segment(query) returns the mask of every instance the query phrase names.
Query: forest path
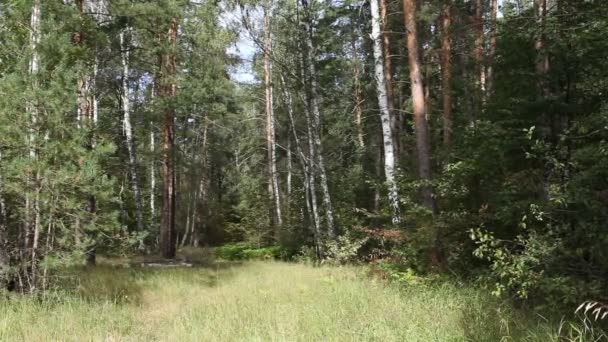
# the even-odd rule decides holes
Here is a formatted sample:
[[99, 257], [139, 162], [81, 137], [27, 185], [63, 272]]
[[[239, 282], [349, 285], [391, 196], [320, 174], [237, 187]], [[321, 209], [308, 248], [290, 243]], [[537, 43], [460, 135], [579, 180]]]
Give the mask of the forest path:
[[448, 285], [436, 286], [415, 286], [408, 289], [399, 289], [382, 281], [370, 279], [360, 267], [315, 267], [302, 264], [261, 262], [229, 263], [217, 263], [202, 267], [155, 269], [151, 268], [99, 266], [82, 272], [75, 294], [63, 294], [55, 300], [43, 301], [22, 298], [14, 301], [0, 301], [0, 340], [16, 340], [41, 341], [61, 340], [76, 341], [459, 341], [466, 340], [465, 333], [475, 332], [475, 326], [469, 324], [472, 311], [468, 309], [471, 305], [483, 306], [474, 299], [478, 293]]

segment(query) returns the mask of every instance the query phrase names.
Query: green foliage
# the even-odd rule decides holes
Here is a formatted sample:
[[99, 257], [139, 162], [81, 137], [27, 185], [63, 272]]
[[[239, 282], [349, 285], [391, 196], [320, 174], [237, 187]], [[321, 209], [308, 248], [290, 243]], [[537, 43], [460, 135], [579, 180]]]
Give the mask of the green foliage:
[[277, 260], [285, 259], [289, 256], [287, 250], [280, 246], [255, 247], [247, 243], [239, 242], [241, 243], [231, 243], [215, 248], [214, 252], [216, 256], [222, 259], [231, 261], [248, 260], [278, 259]]
[[368, 239], [367, 237], [361, 238], [356, 237], [349, 234], [340, 235], [336, 240], [330, 240], [325, 243], [322, 248], [323, 254], [323, 261], [332, 264], [336, 264], [338, 265], [357, 262], [361, 260], [360, 252], [363, 246], [367, 243]]

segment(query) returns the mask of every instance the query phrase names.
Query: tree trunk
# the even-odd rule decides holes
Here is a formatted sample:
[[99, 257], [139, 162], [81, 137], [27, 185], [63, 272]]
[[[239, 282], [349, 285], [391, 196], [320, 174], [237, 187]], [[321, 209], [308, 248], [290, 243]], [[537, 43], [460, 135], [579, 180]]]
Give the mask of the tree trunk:
[[315, 184], [312, 172], [312, 165], [314, 162], [314, 143], [311, 138], [312, 134], [312, 126], [310, 122], [310, 116], [306, 110], [307, 136], [309, 151], [308, 160], [303, 151], [295, 126], [293, 107], [293, 101], [291, 95], [286, 87], [285, 79], [281, 76], [283, 87], [283, 92], [285, 100], [291, 128], [296, 147], [296, 151], [303, 167], [305, 196], [307, 209], [313, 225], [312, 230], [318, 255], [320, 250], [321, 227], [315, 188]]
[[[4, 198], [4, 191], [2, 175], [0, 173], [0, 289], [5, 289], [10, 281], [10, 256], [8, 248], [7, 224], [7, 220], [6, 205]], [[2, 157], [0, 153], [0, 162]]]
[[392, 72], [392, 68], [389, 33], [390, 29], [388, 23], [388, 0], [380, 0], [380, 8], [382, 40], [382, 53], [384, 66], [383, 70], [386, 87], [386, 93], [387, 103], [390, 119], [390, 123], [392, 134], [395, 164], [399, 161], [401, 154], [401, 121], [400, 114], [395, 109], [395, 101]]
[[451, 94], [452, 90], [451, 85], [451, 75], [452, 71], [451, 64], [451, 0], [445, 0], [443, 5], [441, 21], [442, 33], [441, 63], [442, 83], [443, 118], [443, 144], [448, 150], [452, 144], [453, 130], [452, 99]]
[[546, 78], [549, 68], [549, 57], [546, 50], [545, 33], [547, 6], [546, 0], [535, 0], [535, 5], [537, 25], [537, 33], [535, 41], [536, 59], [535, 69], [539, 80], [539, 87], [541, 91], [541, 95], [544, 97], [548, 96], [550, 92]]
[[480, 114], [483, 110], [485, 99], [485, 79], [484, 46], [484, 36], [483, 13], [483, 0], [475, 0], [474, 31], [475, 29], [474, 52], [474, 57], [476, 64], [477, 75], [476, 84], [476, 92], [478, 95], [477, 110]]
[[[90, 134], [87, 143], [87, 149], [92, 150], [95, 144], [94, 130], [95, 120], [95, 100], [92, 87], [94, 80], [94, 70], [91, 73], [84, 71], [78, 80], [78, 91], [77, 100], [78, 104], [77, 113], [77, 117], [80, 127]], [[91, 265], [95, 264], [96, 257], [95, 244], [88, 246], [83, 246], [85, 250], [87, 264]], [[76, 0], [75, 2], [78, 12], [84, 28], [85, 10], [88, 6], [85, 0]], [[97, 205], [95, 196], [90, 193], [86, 206], [90, 214], [95, 215]], [[85, 45], [85, 32], [82, 30], [74, 34], [73, 41], [75, 45], [80, 46]], [[77, 235], [84, 235], [80, 220], [76, 226]]]
[[[24, 237], [24, 248], [21, 255], [21, 259], [25, 266], [24, 273], [28, 280], [29, 290], [34, 291], [36, 284], [35, 276], [36, 270], [36, 258], [37, 238], [39, 238], [40, 210], [39, 200], [40, 188], [38, 166], [32, 165], [35, 171], [28, 175], [28, 192], [25, 199], [25, 217], [23, 237]], [[29, 73], [32, 78], [32, 90], [36, 91], [38, 87], [37, 75], [40, 67], [40, 56], [38, 50], [40, 44], [41, 34], [41, 0], [33, 0], [31, 13], [29, 42], [32, 55], [29, 65]], [[37, 101], [34, 94], [34, 97], [28, 105], [26, 110], [29, 116], [31, 126], [28, 131], [29, 159], [34, 165], [38, 158], [37, 145], [39, 117]], [[27, 265], [27, 258], [31, 258], [32, 263], [28, 269]]]
[[[321, 188], [323, 195], [323, 202], [325, 211], [327, 227], [327, 232], [330, 239], [335, 238], [334, 215], [323, 154], [323, 146], [320, 137], [322, 124], [321, 120], [319, 88], [316, 67], [316, 54], [313, 42], [313, 30], [311, 24], [310, 12], [304, 21], [306, 50], [307, 56], [307, 63], [309, 75], [309, 79], [308, 104], [307, 109], [311, 111], [312, 115], [312, 136], [316, 151], [316, 164], [319, 175]], [[302, 4], [305, 10], [310, 11], [307, 0], [302, 0]]]
[[372, 34], [374, 57], [375, 76], [377, 87], [377, 92], [383, 136], [384, 156], [384, 170], [385, 178], [388, 188], [388, 193], [389, 203], [392, 208], [392, 221], [395, 225], [400, 222], [399, 201], [399, 196], [394, 174], [395, 162], [395, 151], [392, 131], [391, 128], [391, 117], [389, 109], [385, 68], [383, 55], [381, 25], [381, 19], [378, 4], [378, 0], [371, 0], [372, 28]]
[[[125, 37], [125, 33], [123, 30], [120, 34], [122, 69], [122, 94], [121, 98], [123, 113], [123, 127], [126, 139], [126, 143], [129, 157], [129, 165], [132, 187], [135, 200], [136, 209], [137, 231], [142, 234], [145, 229], [143, 209], [143, 201], [139, 185], [138, 168], [138, 162], [136, 146], [131, 120], [131, 107], [128, 82], [129, 72], [129, 49]], [[143, 240], [139, 240], [139, 249], [143, 251], [144, 247]], [[127, 27], [126, 32], [130, 31]]]
[[490, 39], [488, 56], [487, 61], [487, 71], [486, 75], [487, 79], [487, 92], [490, 96], [492, 94], [494, 85], [494, 61], [496, 53], [497, 35], [497, 20], [498, 0], [491, 0], [490, 32]]
[[265, 87], [266, 121], [266, 132], [268, 163], [268, 184], [269, 196], [274, 206], [274, 219], [272, 220], [275, 231], [275, 239], [278, 238], [279, 230], [282, 224], [281, 204], [276, 159], [276, 142], [275, 121], [273, 103], [273, 95], [272, 72], [273, 67], [272, 58], [272, 24], [273, 0], [270, 0], [270, 3], [266, 11], [264, 19], [264, 30], [265, 34], [264, 45], [264, 65]]
[[163, 200], [160, 242], [162, 256], [166, 258], [171, 258], [175, 257], [175, 243], [176, 239], [175, 232], [175, 170], [174, 161], [175, 157], [174, 138], [175, 130], [174, 126], [175, 104], [173, 103], [176, 92], [175, 76], [176, 74], [176, 53], [177, 31], [177, 18], [171, 18], [169, 24], [166, 42], [169, 46], [169, 51], [162, 54], [161, 61], [161, 84], [159, 93], [165, 100], [163, 131], [163, 152], [162, 175], [163, 180], [162, 193]]
[[355, 40], [355, 36], [354, 31], [351, 38], [352, 57], [354, 84], [354, 97], [355, 105], [354, 109], [355, 115], [355, 122], [357, 129], [357, 135], [359, 146], [362, 150], [365, 148], [364, 136], [363, 117], [363, 101], [361, 82], [361, 77], [360, 62], [358, 57], [356, 44]]
[[[405, 24], [407, 32], [407, 41], [408, 59], [410, 71], [411, 90], [416, 138], [419, 178], [426, 182], [430, 182], [432, 178], [431, 167], [431, 157], [430, 139], [425, 109], [426, 110], [424, 90], [422, 76], [417, 33], [416, 12], [416, 0], [404, 0], [403, 4]], [[431, 185], [427, 183], [422, 190], [424, 205], [434, 213], [438, 212]]]
[[151, 156], [150, 165], [150, 182], [149, 186], [150, 186], [149, 192], [150, 199], [149, 197], [150, 217], [150, 222], [152, 225], [155, 221], [156, 215], [155, 209], [156, 209], [155, 203], [156, 187], [156, 172], [155, 167], [156, 169], [155, 160], [155, 137], [154, 128], [151, 123], [150, 140], [150, 152]]
[[[287, 198], [286, 201], [288, 210], [289, 208], [290, 198], [292, 191], [292, 152], [291, 139], [288, 134], [287, 141], [287, 157], [286, 155], [287, 163], [287, 176], [286, 180], [287, 194]], [[286, 214], [289, 215], [289, 213]]]

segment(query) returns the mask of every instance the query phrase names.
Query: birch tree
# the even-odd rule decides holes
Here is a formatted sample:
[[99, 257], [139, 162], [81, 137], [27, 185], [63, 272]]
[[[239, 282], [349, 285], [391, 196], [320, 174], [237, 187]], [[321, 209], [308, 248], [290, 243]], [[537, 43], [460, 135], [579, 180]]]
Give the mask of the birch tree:
[[[139, 183], [138, 169], [137, 146], [135, 140], [131, 119], [131, 105], [129, 84], [128, 82], [130, 73], [129, 66], [129, 48], [126, 35], [130, 32], [128, 27], [119, 33], [119, 37], [121, 49], [122, 77], [121, 87], [122, 85], [121, 99], [123, 114], [123, 127], [129, 158], [129, 173], [131, 177], [131, 183], [135, 199], [136, 211], [137, 231], [142, 234], [145, 230], [143, 201]], [[139, 247], [141, 251], [144, 247], [143, 240], [139, 240]]]
[[401, 120], [399, 112], [395, 109], [395, 99], [393, 83], [393, 71], [391, 59], [390, 44], [390, 38], [389, 34], [390, 30], [388, 12], [388, 0], [380, 0], [380, 17], [382, 41], [382, 49], [383, 69], [386, 88], [386, 95], [388, 110], [390, 116], [394, 155], [395, 162], [399, 161], [401, 154]]
[[305, 12], [306, 17], [303, 21], [305, 47], [306, 55], [305, 64], [308, 68], [308, 75], [304, 78], [307, 82], [307, 100], [306, 109], [310, 111], [312, 118], [310, 121], [311, 127], [311, 134], [314, 145], [314, 155], [316, 162], [315, 166], [319, 176], [321, 188], [323, 196], [323, 203], [325, 212], [328, 235], [332, 240], [335, 236], [334, 214], [323, 153], [323, 147], [320, 136], [322, 117], [320, 107], [320, 97], [316, 66], [316, 52], [313, 42], [313, 37], [312, 16], [311, 7], [307, 0], [301, 0], [302, 6]]
[[386, 182], [388, 186], [388, 198], [393, 211], [392, 216], [393, 223], [396, 224], [400, 222], [399, 203], [399, 198], [397, 186], [395, 178], [395, 151], [392, 131], [391, 128], [391, 117], [388, 103], [387, 86], [383, 53], [381, 26], [381, 19], [378, 4], [378, 0], [371, 0], [372, 30], [372, 34], [374, 57], [374, 65], [377, 94], [381, 120], [384, 151], [384, 171]]
[[[40, 202], [39, 198], [40, 194], [39, 175], [36, 164], [38, 157], [37, 149], [39, 130], [38, 132], [39, 118], [37, 99], [31, 99], [28, 105], [27, 112], [30, 120], [30, 124], [28, 140], [29, 158], [33, 166], [34, 170], [28, 181], [30, 184], [30, 190], [33, 186], [33, 199], [30, 192], [26, 193], [25, 213], [24, 232], [23, 236], [25, 237], [24, 248], [25, 255], [23, 259], [31, 257], [31, 266], [28, 273], [27, 261], [24, 265], [25, 267], [24, 273], [28, 278], [28, 283], [31, 291], [35, 290], [37, 266], [37, 250], [40, 231]], [[38, 87], [38, 83], [37, 79], [40, 66], [40, 57], [39, 48], [41, 37], [41, 4], [40, 0], [33, 0], [31, 9], [30, 32], [29, 42], [31, 54], [31, 59], [29, 63], [29, 74], [32, 80], [32, 93], [35, 93]]]

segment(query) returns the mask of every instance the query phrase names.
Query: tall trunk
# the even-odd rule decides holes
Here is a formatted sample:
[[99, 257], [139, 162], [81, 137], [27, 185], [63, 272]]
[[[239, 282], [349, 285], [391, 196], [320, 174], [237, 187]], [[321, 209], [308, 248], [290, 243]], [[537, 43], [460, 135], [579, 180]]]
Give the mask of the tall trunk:
[[382, 54], [384, 66], [383, 70], [386, 87], [386, 95], [391, 127], [394, 153], [395, 162], [399, 161], [401, 154], [401, 121], [400, 114], [395, 109], [394, 89], [393, 84], [391, 55], [390, 50], [390, 45], [388, 17], [388, 0], [380, 0], [380, 8], [382, 40]]
[[[93, 150], [95, 143], [94, 131], [95, 117], [95, 104], [92, 85], [93, 85], [94, 72], [89, 72], [86, 70], [80, 76], [78, 80], [77, 109], [77, 118], [79, 121], [80, 127], [90, 134], [86, 143], [88, 149]], [[83, 246], [86, 250], [87, 264], [95, 264], [96, 257], [95, 252], [95, 244], [88, 246]], [[75, 3], [77, 7], [81, 21], [85, 20], [85, 9], [90, 5], [84, 0], [76, 0]], [[97, 205], [95, 196], [90, 194], [86, 204], [87, 210], [91, 215], [95, 215]], [[85, 43], [85, 32], [82, 30], [75, 33], [73, 39], [74, 44], [82, 47]], [[84, 235], [80, 220], [76, 226], [76, 235]], [[81, 24], [84, 28], [84, 23]]]
[[297, 154], [303, 168], [304, 176], [304, 184], [306, 203], [307, 209], [313, 224], [312, 230], [315, 241], [315, 245], [319, 252], [320, 244], [321, 230], [320, 217], [318, 213], [318, 207], [316, 195], [314, 178], [311, 172], [312, 170], [312, 164], [314, 164], [314, 144], [311, 137], [312, 135], [312, 126], [310, 122], [310, 116], [306, 110], [307, 136], [309, 151], [308, 160], [303, 151], [295, 126], [293, 103], [291, 95], [285, 85], [285, 82], [281, 74], [283, 86], [283, 93], [285, 100], [291, 128], [295, 143]]
[[487, 60], [487, 71], [486, 75], [487, 79], [487, 92], [490, 96], [493, 91], [494, 83], [494, 59], [496, 54], [497, 34], [497, 20], [498, 0], [491, 0], [490, 28], [490, 38], [488, 55]]
[[287, 176], [286, 180], [287, 190], [287, 197], [286, 202], [288, 206], [287, 208], [289, 209], [290, 195], [291, 197], [292, 189], [292, 152], [291, 139], [288, 134], [287, 143], [287, 157], [286, 155], [287, 163]]
[[[129, 157], [129, 165], [132, 187], [135, 200], [136, 209], [137, 231], [141, 233], [145, 230], [143, 201], [139, 185], [138, 168], [138, 162], [136, 146], [131, 120], [131, 104], [129, 94], [128, 77], [129, 79], [129, 47], [125, 38], [125, 33], [123, 30], [120, 34], [122, 69], [122, 91], [121, 98], [123, 113], [123, 127], [126, 139], [126, 143]], [[144, 245], [143, 240], [139, 240], [139, 246], [140, 250], [144, 250]], [[129, 32], [128, 27], [125, 32]]]
[[471, 88], [471, 83], [470, 64], [470, 56], [465, 53], [461, 53], [458, 59], [459, 64], [459, 68], [461, 71], [461, 75], [463, 82], [462, 88], [463, 92], [463, 100], [465, 107], [465, 115], [467, 119], [469, 126], [475, 128], [475, 122], [476, 118], [475, 107], [473, 97], [474, 92]]
[[198, 247], [200, 242], [200, 230], [206, 233], [209, 219], [209, 194], [210, 184], [208, 152], [209, 140], [209, 128], [210, 122], [207, 121], [205, 115], [205, 123], [203, 131], [203, 140], [201, 148], [202, 168], [201, 166], [202, 172], [199, 187], [199, 194], [201, 202], [201, 210], [197, 211], [197, 224], [195, 228], [193, 225], [192, 232], [192, 244], [194, 247]]
[[483, 110], [485, 93], [485, 79], [484, 46], [484, 36], [483, 13], [483, 0], [475, 0], [475, 13], [473, 18], [475, 34], [474, 47], [474, 52], [473, 52], [476, 65], [477, 76], [476, 81], [476, 91], [478, 95], [477, 110], [480, 114]]
[[[547, 9], [547, 0], [535, 0], [534, 6], [536, 14], [537, 32], [534, 45], [536, 52], [536, 58], [535, 67], [540, 97], [545, 101], [550, 95], [550, 90], [547, 80], [547, 76], [549, 69], [549, 57], [546, 49], [545, 32]], [[543, 110], [541, 113], [540, 123], [541, 128], [540, 130], [541, 134], [545, 139], [553, 136], [555, 132], [552, 128], [552, 124], [550, 114]]]
[[539, 87], [541, 91], [541, 95], [545, 97], [549, 95], [549, 90], [546, 78], [549, 68], [549, 57], [546, 50], [545, 33], [547, 6], [546, 0], [535, 0], [535, 4], [537, 27], [537, 33], [535, 41], [536, 59], [535, 69], [539, 80]]
[[156, 180], [155, 149], [155, 134], [153, 125], [151, 123], [150, 140], [150, 152], [151, 156], [150, 165], [150, 184], [149, 193], [150, 199], [149, 197], [150, 217], [150, 223], [154, 223], [156, 216], [155, 195], [156, 195]]
[[389, 202], [392, 208], [392, 220], [394, 224], [400, 223], [399, 200], [399, 196], [394, 174], [395, 162], [395, 151], [392, 131], [391, 128], [391, 117], [389, 109], [385, 68], [383, 55], [382, 40], [382, 35], [380, 27], [381, 20], [378, 5], [378, 0], [371, 0], [372, 28], [372, 34], [374, 58], [375, 76], [377, 87], [377, 96], [379, 105], [383, 136], [384, 156], [384, 172], [387, 185]]
[[443, 143], [445, 147], [449, 149], [452, 145], [453, 127], [451, 87], [451, 75], [452, 71], [451, 64], [451, 0], [445, 0], [443, 5], [441, 21], [442, 33], [441, 63], [442, 83], [443, 118]]
[[355, 115], [355, 122], [357, 129], [357, 136], [360, 149], [365, 149], [364, 135], [363, 118], [363, 100], [361, 82], [361, 71], [360, 62], [358, 57], [354, 31], [351, 38], [352, 57], [354, 82], [354, 97], [355, 105], [354, 109]]
[[325, 211], [327, 227], [327, 231], [329, 238], [333, 239], [335, 236], [334, 215], [328, 183], [327, 174], [323, 154], [323, 146], [320, 138], [322, 123], [321, 119], [319, 87], [318, 83], [316, 65], [316, 51], [313, 44], [313, 31], [311, 23], [310, 10], [307, 0], [302, 0], [302, 4], [307, 13], [307, 17], [304, 21], [304, 25], [307, 60], [308, 71], [309, 73], [307, 110], [310, 110], [312, 115], [312, 138], [314, 142], [316, 155], [316, 164], [319, 175], [321, 188], [323, 195], [323, 202]]
[[270, 3], [266, 11], [264, 19], [264, 30], [265, 34], [264, 47], [264, 65], [265, 87], [266, 121], [266, 133], [268, 161], [268, 184], [269, 196], [274, 206], [274, 218], [275, 238], [277, 238], [279, 229], [282, 224], [281, 204], [277, 169], [276, 158], [276, 142], [275, 121], [273, 103], [273, 95], [272, 72], [273, 67], [272, 58], [272, 22], [273, 0], [270, 0]]
[[175, 131], [174, 124], [174, 120], [175, 110], [173, 100], [176, 94], [176, 86], [175, 82], [176, 68], [177, 18], [171, 18], [169, 22], [169, 28], [167, 33], [166, 42], [169, 46], [168, 51], [163, 53], [161, 59], [161, 83], [159, 91], [159, 95], [165, 98], [164, 118], [162, 136], [163, 134], [163, 151], [162, 174], [163, 181], [162, 192], [163, 203], [160, 240], [162, 256], [166, 258], [174, 258], [176, 253], [175, 243], [176, 239], [175, 234], [175, 178], [174, 161], [175, 157], [174, 138]]
[[[431, 153], [429, 132], [425, 109], [426, 109], [418, 42], [416, 22], [416, 0], [404, 0], [403, 4], [404, 10], [404, 16], [407, 33], [407, 41], [408, 59], [410, 71], [411, 90], [416, 138], [419, 178], [424, 181], [430, 182], [432, 178], [431, 167]], [[430, 185], [425, 185], [422, 190], [424, 205], [435, 213], [438, 211], [432, 189]]]
[[[32, 174], [28, 176], [28, 192], [25, 199], [25, 217], [23, 237], [24, 237], [24, 247], [22, 256], [22, 260], [27, 266], [26, 260], [31, 257], [32, 264], [28, 275], [28, 270], [26, 265], [25, 274], [32, 292], [35, 286], [37, 237], [39, 237], [40, 212], [39, 199], [40, 190], [39, 173], [36, 165]], [[29, 42], [32, 55], [29, 65], [29, 73], [32, 78], [32, 90], [36, 91], [38, 87], [37, 75], [40, 68], [40, 56], [38, 50], [40, 44], [41, 34], [41, 0], [34, 0], [32, 4]], [[30, 127], [28, 131], [29, 158], [34, 165], [38, 158], [37, 145], [39, 117], [38, 106], [35, 96], [28, 105], [26, 110], [28, 114], [30, 122]], [[33, 195], [29, 192], [33, 189]]]
[[[6, 204], [4, 198], [4, 191], [2, 175], [0, 173], [0, 289], [6, 288], [10, 280], [10, 257], [8, 247], [7, 225], [7, 221]], [[2, 157], [0, 153], [0, 162]]]

